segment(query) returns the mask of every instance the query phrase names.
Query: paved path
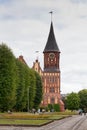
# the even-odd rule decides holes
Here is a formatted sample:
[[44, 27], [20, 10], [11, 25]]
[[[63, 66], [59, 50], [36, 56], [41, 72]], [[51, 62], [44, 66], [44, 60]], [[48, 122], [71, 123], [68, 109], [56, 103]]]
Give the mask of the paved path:
[[87, 130], [87, 116], [81, 115], [83, 116], [78, 115], [76, 116], [74, 116], [60, 120], [55, 121], [47, 125], [40, 127], [20, 127], [8, 126], [10, 127], [4, 126], [0, 126], [0, 130]]

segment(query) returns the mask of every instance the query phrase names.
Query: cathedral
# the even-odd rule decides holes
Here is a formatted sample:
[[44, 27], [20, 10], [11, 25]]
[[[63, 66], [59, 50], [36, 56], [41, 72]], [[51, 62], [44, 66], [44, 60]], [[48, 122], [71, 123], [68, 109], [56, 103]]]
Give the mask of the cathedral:
[[60, 51], [56, 41], [54, 33], [53, 22], [51, 21], [50, 29], [46, 45], [43, 51], [44, 59], [44, 69], [42, 70], [40, 66], [40, 63], [37, 58], [36, 60], [33, 64], [33, 69], [39, 73], [42, 79], [43, 87], [43, 99], [41, 103], [42, 106], [47, 106], [49, 104], [59, 104], [60, 106], [60, 110], [63, 111], [64, 111], [64, 104], [61, 99], [60, 88], [61, 77], [60, 68]]

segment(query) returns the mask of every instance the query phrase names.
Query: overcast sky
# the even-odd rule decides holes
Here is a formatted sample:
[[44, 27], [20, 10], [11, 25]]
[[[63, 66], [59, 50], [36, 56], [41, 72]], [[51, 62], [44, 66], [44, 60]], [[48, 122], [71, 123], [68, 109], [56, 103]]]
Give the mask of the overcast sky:
[[[0, 44], [3, 42], [7, 44], [12, 50], [15, 56], [18, 57], [19, 55], [23, 55], [25, 60], [29, 66], [30, 67], [32, 67], [35, 60], [38, 57], [40, 64], [43, 70], [43, 51], [46, 44], [49, 32], [51, 20], [51, 18], [49, 13], [52, 9], [53, 13], [53, 19], [52, 17], [53, 23], [54, 31], [57, 43], [61, 52], [60, 57], [61, 82], [61, 93], [66, 93], [77, 92], [83, 89], [87, 88], [87, 0], [0, 0]], [[39, 50], [38, 54], [35, 52]]]

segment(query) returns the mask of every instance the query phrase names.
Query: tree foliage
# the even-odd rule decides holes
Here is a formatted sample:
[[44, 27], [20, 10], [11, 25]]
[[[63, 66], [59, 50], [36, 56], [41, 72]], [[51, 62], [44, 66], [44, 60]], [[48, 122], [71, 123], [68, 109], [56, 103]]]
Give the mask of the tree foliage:
[[32, 109], [34, 105], [34, 101], [36, 92], [36, 81], [35, 74], [33, 69], [30, 69], [29, 72], [29, 82], [30, 80], [29, 85], [29, 109]]
[[60, 110], [60, 105], [58, 104], [54, 104], [54, 110], [55, 112], [59, 112]]
[[37, 109], [41, 102], [43, 93], [42, 88], [42, 83], [40, 75], [36, 72], [35, 71], [36, 81], [36, 92], [34, 102], [34, 108]]
[[22, 101], [24, 96], [25, 88], [25, 65], [21, 62], [18, 60], [16, 60], [17, 70], [17, 78], [18, 76], [17, 85], [16, 98], [16, 106], [15, 107], [17, 111], [22, 110], [23, 110], [23, 109], [25, 106], [23, 102]]
[[58, 104], [48, 104], [48, 108], [51, 112], [56, 111], [54, 112], [59, 112], [60, 110], [60, 105]]
[[16, 85], [16, 67], [15, 58], [11, 50], [4, 44], [0, 45], [0, 109], [1, 111], [5, 111], [12, 108], [13, 107], [15, 103], [15, 99]]
[[11, 110], [13, 109], [17, 111], [27, 111], [28, 109], [28, 101], [29, 103], [29, 109], [32, 109], [34, 107], [38, 107], [39, 103], [40, 104], [42, 97], [42, 84], [40, 76], [32, 69], [31, 70], [28, 66], [17, 59], [16, 59], [11, 50], [5, 44], [1, 44], [0, 47], [0, 111], [6, 111], [10, 109]]
[[53, 108], [54, 110], [53, 104], [48, 104], [48, 108], [51, 112]]
[[79, 91], [79, 94], [78, 92], [80, 99], [80, 108], [85, 109], [83, 108], [87, 108], [87, 89], [82, 89], [84, 90]]
[[75, 110], [79, 109], [80, 101], [79, 95], [76, 93], [72, 92], [72, 93], [68, 95], [66, 100], [67, 106], [68, 109], [71, 110]]

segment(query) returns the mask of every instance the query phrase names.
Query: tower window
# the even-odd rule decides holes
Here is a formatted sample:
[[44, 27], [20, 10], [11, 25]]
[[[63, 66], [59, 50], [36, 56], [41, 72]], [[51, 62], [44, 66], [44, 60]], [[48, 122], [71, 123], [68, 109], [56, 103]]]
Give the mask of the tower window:
[[49, 92], [54, 93], [55, 92], [55, 88], [53, 87], [51, 87], [49, 91]]
[[52, 84], [54, 81], [54, 77], [50, 77], [49, 79]]
[[51, 104], [54, 104], [55, 102], [55, 98], [53, 96], [51, 99]]

